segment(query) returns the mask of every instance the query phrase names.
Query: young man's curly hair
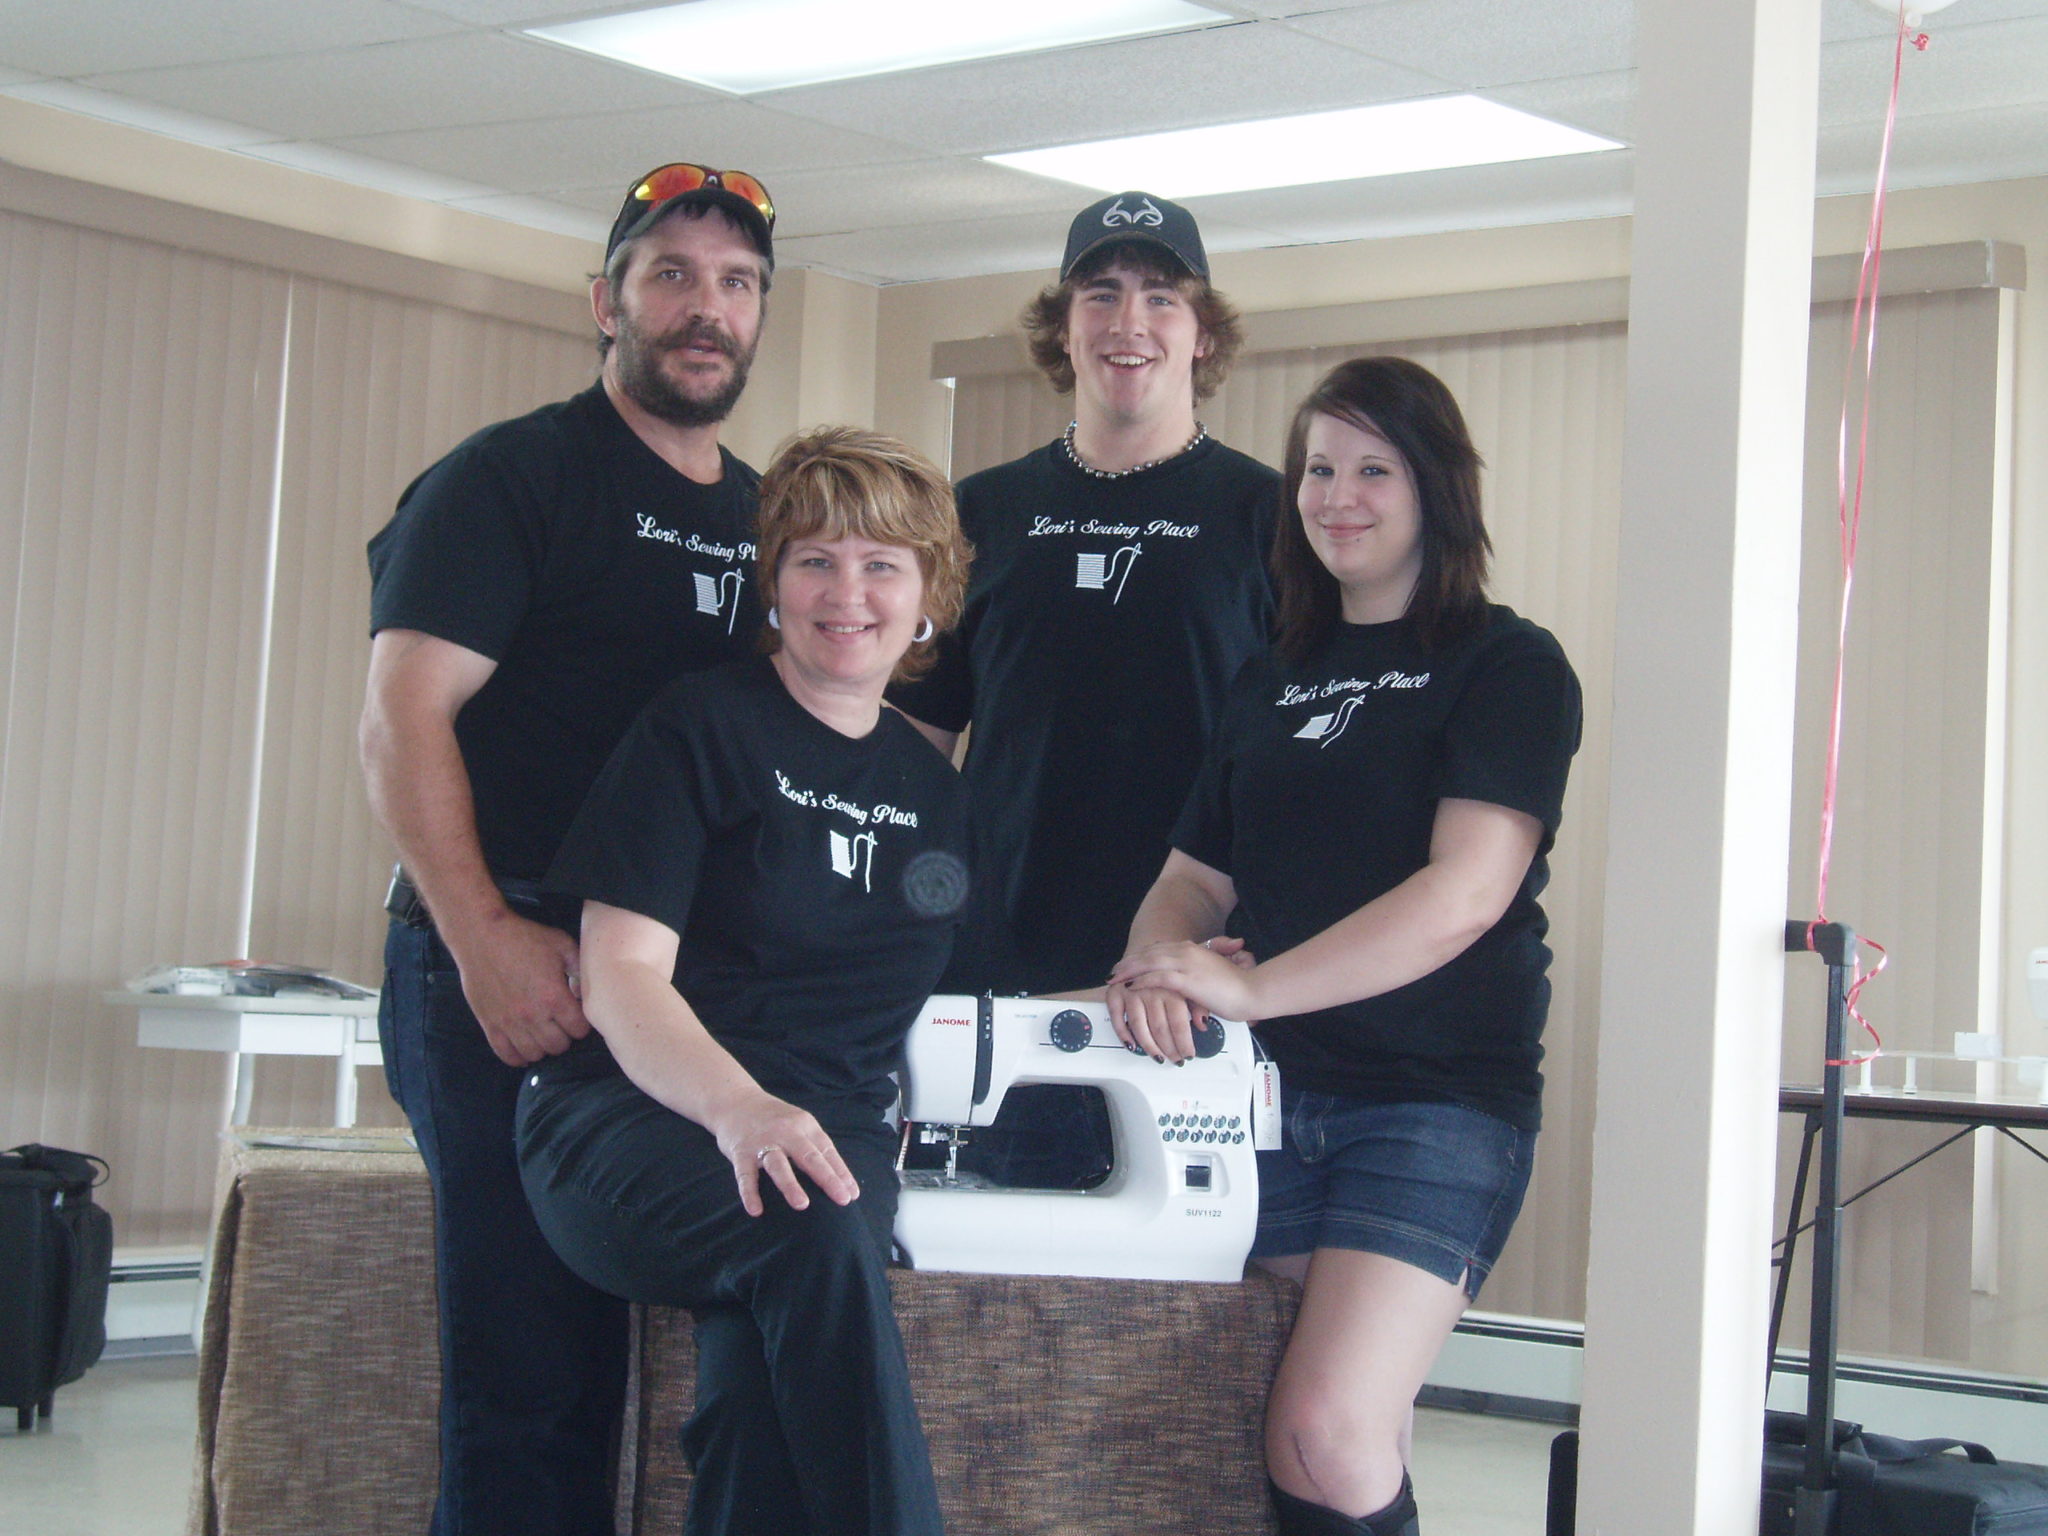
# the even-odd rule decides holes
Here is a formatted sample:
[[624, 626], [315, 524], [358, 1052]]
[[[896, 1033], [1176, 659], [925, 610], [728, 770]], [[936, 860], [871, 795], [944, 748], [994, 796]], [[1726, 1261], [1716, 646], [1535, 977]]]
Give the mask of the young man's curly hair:
[[1243, 340], [1242, 324], [1236, 308], [1205, 279], [1196, 277], [1159, 246], [1147, 241], [1118, 241], [1098, 247], [1081, 260], [1063, 282], [1044, 288], [1024, 310], [1021, 319], [1031, 358], [1061, 396], [1074, 391], [1075, 373], [1066, 351], [1066, 328], [1073, 297], [1083, 285], [1114, 264], [1174, 283], [1190, 304], [1210, 350], [1193, 362], [1193, 396], [1198, 403], [1209, 399], [1224, 382]]

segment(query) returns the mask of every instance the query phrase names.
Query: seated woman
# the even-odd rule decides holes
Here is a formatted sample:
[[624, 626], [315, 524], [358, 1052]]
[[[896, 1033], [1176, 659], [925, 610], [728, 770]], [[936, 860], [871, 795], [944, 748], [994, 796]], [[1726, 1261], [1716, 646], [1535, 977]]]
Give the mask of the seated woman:
[[871, 433], [828, 428], [787, 444], [762, 481], [758, 567], [772, 654], [681, 679], [659, 695], [623, 740], [562, 847], [548, 883], [583, 899], [581, 990], [595, 1035], [534, 1067], [521, 1092], [517, 1137], [526, 1192], [543, 1230], [567, 1263], [591, 1283], [631, 1300], [691, 1308], [697, 1317], [698, 1398], [683, 1444], [696, 1474], [687, 1531], [735, 1536], [929, 1536], [942, 1526], [885, 1273], [898, 1187], [885, 1117], [902, 1039], [945, 964], [966, 887], [964, 794], [949, 763], [882, 697], [884, 686], [928, 660], [932, 636], [958, 619], [969, 556], [943, 475], [904, 446]]
[[[1418, 1523], [1405, 1463], [1412, 1402], [1438, 1352], [1499, 1253], [1526, 1189], [1539, 1113], [1539, 1042], [1548, 1000], [1546, 921], [1537, 901], [1580, 728], [1580, 687], [1553, 637], [1482, 596], [1490, 545], [1481, 519], [1477, 457], [1456, 402], [1438, 378], [1408, 360], [1375, 357], [1339, 365], [1298, 408], [1288, 440], [1284, 485], [1296, 515], [1281, 519], [1273, 560], [1280, 617], [1275, 652], [1246, 666], [1108, 993], [1111, 1014], [1127, 1042], [1174, 1060], [1188, 1056], [1191, 1012], [1249, 1020], [1282, 1072], [1283, 1147], [1260, 1155], [1261, 1209], [1254, 1258], [1304, 1284], [1301, 1308], [1267, 1405], [1267, 1465], [1282, 1536], [1413, 1536]], [[1226, 926], [1260, 961], [1247, 968], [1219, 955]]]

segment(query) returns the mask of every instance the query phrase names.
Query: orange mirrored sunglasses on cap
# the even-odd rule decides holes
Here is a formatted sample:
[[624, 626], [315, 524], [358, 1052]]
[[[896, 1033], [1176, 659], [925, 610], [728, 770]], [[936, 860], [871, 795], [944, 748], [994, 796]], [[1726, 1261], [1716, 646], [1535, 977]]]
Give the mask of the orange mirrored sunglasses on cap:
[[672, 162], [648, 173], [631, 187], [615, 220], [606, 247], [606, 261], [631, 234], [639, 233], [640, 221], [668, 200], [710, 187], [739, 200], [761, 221], [756, 236], [765, 257], [775, 221], [774, 203], [760, 181], [749, 173], [728, 170], [722, 171], [689, 162]]
[[719, 170], [688, 162], [676, 162], [661, 167], [651, 172], [638, 183], [631, 194], [633, 200], [652, 205], [706, 186], [720, 188], [736, 195], [756, 208], [772, 228], [775, 218], [775, 209], [770, 195], [757, 178], [743, 171]]

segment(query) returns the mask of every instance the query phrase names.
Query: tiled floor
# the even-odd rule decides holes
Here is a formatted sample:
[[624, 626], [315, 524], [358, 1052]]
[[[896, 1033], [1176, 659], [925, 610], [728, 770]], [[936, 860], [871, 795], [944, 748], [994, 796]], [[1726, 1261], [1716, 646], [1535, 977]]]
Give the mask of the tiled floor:
[[27, 1435], [15, 1435], [11, 1408], [0, 1421], [0, 1532], [23, 1536], [177, 1536], [185, 1527], [196, 1418], [196, 1358], [189, 1356], [104, 1361], [76, 1383], [57, 1392], [54, 1415]]
[[[194, 1430], [195, 1360], [189, 1357], [107, 1360], [58, 1395], [55, 1415], [25, 1437], [0, 1424], [0, 1531], [37, 1536], [176, 1536], [184, 1530]], [[1541, 1536], [1548, 1450], [1554, 1426], [1427, 1409], [1417, 1416], [1415, 1476], [1429, 1536]]]

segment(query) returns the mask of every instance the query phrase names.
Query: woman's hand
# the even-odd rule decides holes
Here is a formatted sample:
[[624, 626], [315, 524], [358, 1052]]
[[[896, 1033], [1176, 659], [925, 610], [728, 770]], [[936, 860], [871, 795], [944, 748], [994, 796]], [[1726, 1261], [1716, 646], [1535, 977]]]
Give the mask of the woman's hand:
[[1193, 1055], [1192, 1029], [1203, 1015], [1176, 992], [1157, 988], [1111, 983], [1105, 990], [1104, 999], [1112, 1026], [1123, 1044], [1148, 1055], [1162, 1064], [1184, 1060]]
[[[1123, 958], [1111, 972], [1109, 996], [1115, 997], [1119, 991], [1170, 992], [1194, 1006], [1190, 1011], [1251, 1022], [1262, 1016], [1257, 1007], [1259, 968], [1243, 955], [1241, 942], [1219, 939], [1207, 942], [1175, 941], [1150, 945]], [[1170, 1008], [1165, 1018], [1170, 1028], [1174, 1020]]]
[[811, 1200], [796, 1174], [799, 1169], [832, 1201], [843, 1206], [858, 1197], [859, 1186], [829, 1136], [809, 1112], [759, 1090], [710, 1125], [721, 1149], [733, 1166], [743, 1207], [750, 1216], [762, 1215], [764, 1207], [759, 1181], [765, 1172], [793, 1210], [806, 1210]]

